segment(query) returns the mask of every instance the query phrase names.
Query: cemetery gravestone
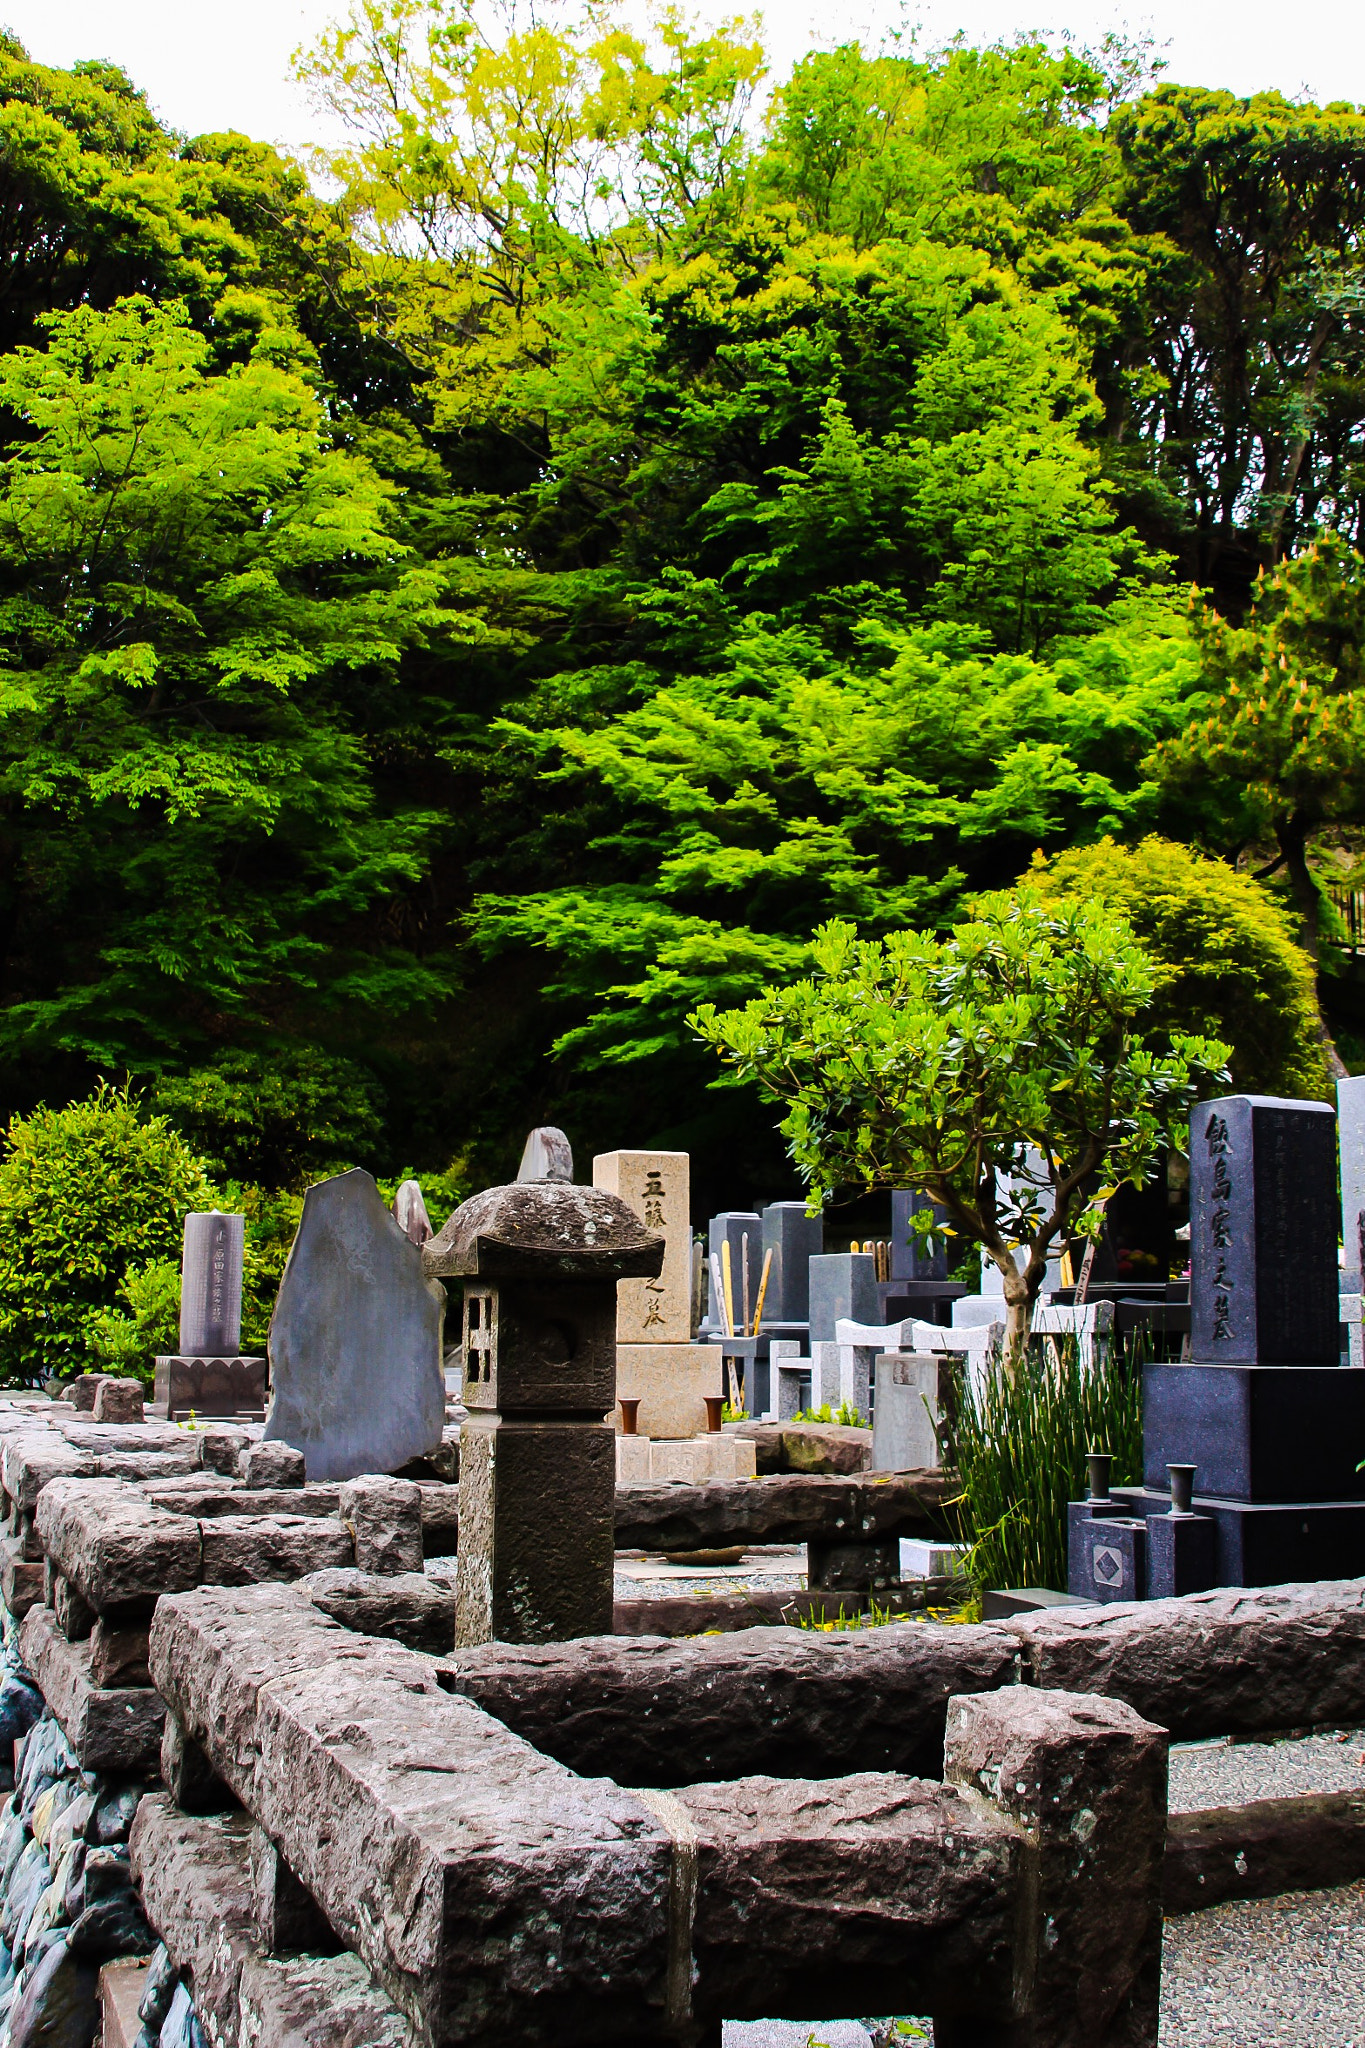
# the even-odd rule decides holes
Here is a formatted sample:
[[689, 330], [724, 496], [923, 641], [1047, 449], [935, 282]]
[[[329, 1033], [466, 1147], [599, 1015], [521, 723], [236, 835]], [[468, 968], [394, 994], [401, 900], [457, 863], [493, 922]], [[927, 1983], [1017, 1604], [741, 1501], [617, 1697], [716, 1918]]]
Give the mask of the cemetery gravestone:
[[346, 1480], [365, 1473], [388, 1473], [439, 1448], [446, 1414], [441, 1342], [445, 1294], [423, 1274], [423, 1254], [401, 1230], [369, 1173], [357, 1169], [310, 1186], [271, 1322], [269, 1345], [274, 1397], [264, 1436], [303, 1451], [309, 1480]]
[[393, 1205], [394, 1216], [405, 1236], [419, 1248], [431, 1238], [433, 1232], [420, 1185], [416, 1180], [409, 1179], [401, 1183], [396, 1192]]
[[[1333, 1111], [1321, 1103], [1237, 1095], [1197, 1106], [1191, 1121], [1192, 1362], [1144, 1370], [1144, 1487], [1113, 1489], [1117, 1514], [1142, 1514], [1147, 1524], [1147, 1591], [1156, 1597], [1204, 1589], [1192, 1579], [1223, 1586], [1256, 1586], [1365, 1573], [1365, 1476], [1355, 1470], [1365, 1436], [1365, 1373], [1340, 1368], [1336, 1275], [1336, 1164]], [[1168, 1469], [1184, 1477], [1194, 1468], [1193, 1512], [1166, 1491]], [[1073, 1546], [1090, 1540], [1072, 1519]]]
[[612, 1632], [615, 1534], [615, 1430], [606, 1418], [615, 1405], [617, 1282], [658, 1276], [665, 1243], [611, 1193], [548, 1180], [488, 1190], [462, 1205], [424, 1251], [428, 1273], [461, 1281], [463, 1395], [469, 1414], [461, 1432], [460, 1531], [457, 1566], [456, 1642], [541, 1642]]
[[240, 1353], [240, 1333], [244, 1242], [244, 1217], [216, 1211], [190, 1214], [185, 1220], [182, 1261], [179, 1353], [155, 1359], [154, 1399], [171, 1421], [190, 1414], [256, 1416], [265, 1410], [266, 1359]]
[[721, 1362], [713, 1345], [691, 1343], [692, 1239], [690, 1216], [690, 1160], [687, 1152], [619, 1151], [598, 1155], [593, 1164], [593, 1184], [626, 1204], [646, 1228], [664, 1236], [664, 1261], [657, 1276], [621, 1280], [617, 1290], [617, 1396], [639, 1400], [638, 1429], [642, 1437], [654, 1439], [688, 1438], [706, 1429], [705, 1397], [721, 1392]]
[[572, 1151], [565, 1133], [556, 1127], [535, 1128], [527, 1137], [517, 1177], [519, 1184], [549, 1179], [569, 1183], [573, 1182], [573, 1166]]
[[941, 1355], [902, 1353], [883, 1353], [876, 1358], [876, 1398], [874, 1415], [872, 1469], [876, 1471], [902, 1471], [938, 1468], [941, 1462], [936, 1428], [943, 1412], [939, 1385], [947, 1367]]

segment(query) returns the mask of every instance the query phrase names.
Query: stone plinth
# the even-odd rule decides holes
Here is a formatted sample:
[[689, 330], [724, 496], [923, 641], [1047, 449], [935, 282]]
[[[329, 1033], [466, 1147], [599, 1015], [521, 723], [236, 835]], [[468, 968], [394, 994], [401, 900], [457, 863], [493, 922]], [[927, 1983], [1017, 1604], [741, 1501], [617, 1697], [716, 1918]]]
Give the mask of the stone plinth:
[[445, 1420], [445, 1386], [442, 1365], [443, 1290], [423, 1277], [423, 1253], [401, 1230], [370, 1175], [359, 1169], [310, 1186], [271, 1322], [269, 1346], [274, 1398], [264, 1434], [304, 1451], [309, 1479], [330, 1480], [395, 1471], [440, 1446]]
[[266, 1403], [266, 1358], [260, 1355], [187, 1356], [177, 1355], [158, 1356], [155, 1361], [154, 1400], [165, 1412], [168, 1420], [185, 1420], [192, 1411], [197, 1416], [263, 1416]]
[[618, 1344], [616, 1354], [616, 1398], [640, 1398], [638, 1426], [641, 1433], [653, 1437], [686, 1437], [706, 1429], [705, 1397], [724, 1393], [721, 1347], [707, 1344]]
[[662, 1234], [665, 1241], [663, 1264], [657, 1277], [620, 1281], [617, 1292], [617, 1338], [620, 1345], [652, 1347], [667, 1344], [687, 1345], [691, 1336], [691, 1276], [690, 1161], [687, 1152], [621, 1151], [597, 1155], [593, 1162], [593, 1185], [615, 1196], [632, 1209], [646, 1229]]

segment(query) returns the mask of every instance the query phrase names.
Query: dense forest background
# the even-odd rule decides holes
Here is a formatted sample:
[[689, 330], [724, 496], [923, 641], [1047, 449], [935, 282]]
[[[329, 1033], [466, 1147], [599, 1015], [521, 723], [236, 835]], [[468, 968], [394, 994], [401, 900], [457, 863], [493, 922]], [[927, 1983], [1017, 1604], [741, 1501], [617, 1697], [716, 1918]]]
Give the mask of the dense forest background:
[[1040, 887], [1133, 895], [1184, 962], [1185, 1021], [1232, 1028], [1241, 1085], [1322, 1088], [1338, 1060], [1365, 1065], [1365, 1000], [1336, 900], [1356, 883], [1365, 753], [1354, 697], [1365, 611], [1365, 119], [1355, 109], [1181, 87], [1129, 45], [831, 49], [774, 84], [752, 24], [694, 25], [667, 11], [640, 35], [599, 6], [529, 19], [462, 0], [363, 0], [303, 65], [347, 145], [305, 169], [244, 135], [174, 135], [108, 63], [49, 70], [0, 40], [0, 1111], [62, 1105], [111, 1078], [166, 1116], [222, 1180], [286, 1189], [345, 1163], [419, 1174], [449, 1197], [511, 1175], [530, 1124], [562, 1123], [580, 1152], [646, 1143], [690, 1149], [700, 1210], [795, 1191], [766, 1109], [716, 1076], [683, 1022], [699, 999], [731, 1004], [802, 968], [812, 928], [838, 913], [868, 932], [947, 922], [970, 894], [1033, 872]]

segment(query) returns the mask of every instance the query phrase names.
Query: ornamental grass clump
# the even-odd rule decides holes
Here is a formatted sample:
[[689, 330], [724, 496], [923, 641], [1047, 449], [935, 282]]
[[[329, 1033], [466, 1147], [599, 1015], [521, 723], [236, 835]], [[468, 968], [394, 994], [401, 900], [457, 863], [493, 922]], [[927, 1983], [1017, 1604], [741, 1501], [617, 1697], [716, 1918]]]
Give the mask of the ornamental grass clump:
[[1094, 1449], [1112, 1454], [1114, 1485], [1140, 1483], [1142, 1470], [1141, 1368], [1139, 1358], [1112, 1348], [1085, 1362], [1075, 1338], [1033, 1341], [1011, 1374], [1000, 1351], [989, 1352], [978, 1365], [955, 1368], [947, 1419], [939, 1435], [945, 1462], [956, 1466], [961, 1486], [955, 1502], [959, 1540], [969, 1547], [964, 1572], [980, 1589], [1009, 1586], [1067, 1590], [1067, 1503], [1086, 1493], [1086, 1454]]

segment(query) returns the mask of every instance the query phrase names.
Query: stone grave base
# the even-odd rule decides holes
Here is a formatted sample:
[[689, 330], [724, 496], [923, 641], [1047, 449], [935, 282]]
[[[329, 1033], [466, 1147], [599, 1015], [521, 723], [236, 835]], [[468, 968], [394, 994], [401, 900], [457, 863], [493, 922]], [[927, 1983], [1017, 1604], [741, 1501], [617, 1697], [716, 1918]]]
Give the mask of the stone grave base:
[[[1214, 1584], [1223, 1587], [1263, 1587], [1365, 1576], [1365, 1501], [1253, 1503], [1194, 1495], [1195, 1515], [1209, 1518], [1215, 1526]], [[1170, 1496], [1152, 1489], [1115, 1488], [1112, 1496], [1135, 1517], [1165, 1516]]]
[[674, 1343], [670, 1344], [618, 1344], [616, 1358], [616, 1397], [639, 1398], [638, 1428], [642, 1436], [665, 1439], [690, 1438], [706, 1430], [705, 1396], [723, 1394], [723, 1366], [718, 1346]]
[[692, 1438], [658, 1441], [642, 1435], [616, 1437], [616, 1475], [618, 1484], [646, 1484], [677, 1480], [697, 1485], [708, 1480], [750, 1480], [757, 1476], [756, 1445], [750, 1440], [722, 1433], [705, 1433]]
[[156, 1357], [153, 1410], [169, 1421], [182, 1421], [191, 1415], [263, 1420], [266, 1402], [267, 1362], [263, 1355], [197, 1356], [170, 1355]]

